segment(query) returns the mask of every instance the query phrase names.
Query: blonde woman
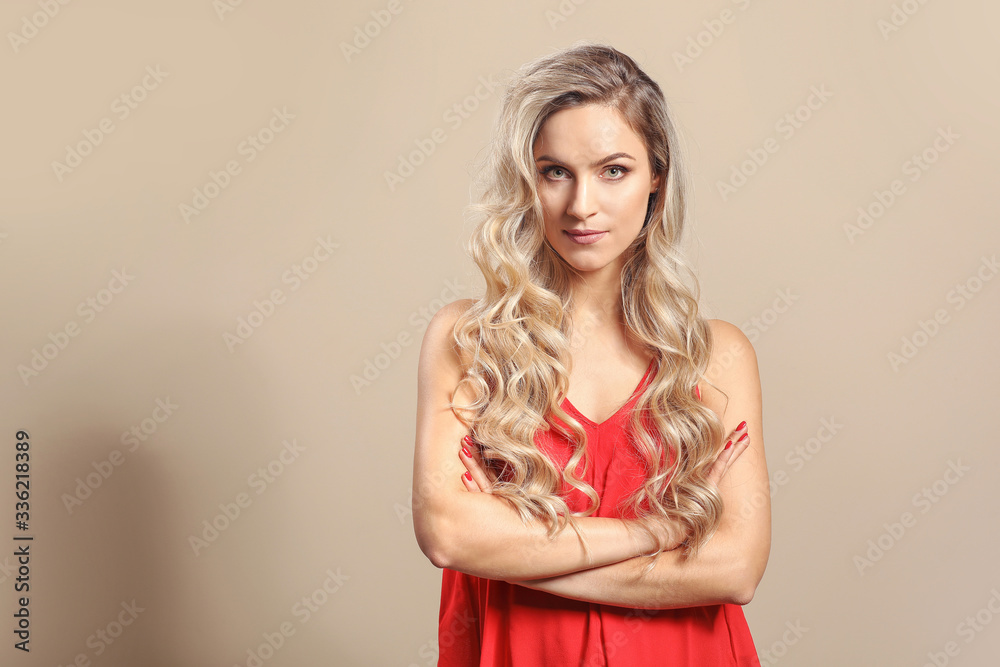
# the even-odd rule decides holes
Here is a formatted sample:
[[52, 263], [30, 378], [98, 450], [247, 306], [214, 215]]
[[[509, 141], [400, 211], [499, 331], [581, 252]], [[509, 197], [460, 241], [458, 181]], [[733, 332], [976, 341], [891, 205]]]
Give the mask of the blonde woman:
[[760, 382], [754, 350], [739, 328], [720, 320], [705, 320], [698, 310], [697, 283], [678, 254], [687, 196], [677, 134], [660, 88], [631, 58], [610, 47], [588, 42], [525, 64], [504, 93], [487, 163], [481, 213], [469, 251], [485, 277], [485, 293], [478, 299], [456, 301], [435, 314], [424, 336], [419, 361], [413, 511], [417, 543], [434, 565], [443, 569], [439, 632], [440, 666], [499, 665], [560, 667], [566, 665], [759, 665], [742, 606], [750, 601], [764, 572], [770, 550], [770, 502], [763, 442]]

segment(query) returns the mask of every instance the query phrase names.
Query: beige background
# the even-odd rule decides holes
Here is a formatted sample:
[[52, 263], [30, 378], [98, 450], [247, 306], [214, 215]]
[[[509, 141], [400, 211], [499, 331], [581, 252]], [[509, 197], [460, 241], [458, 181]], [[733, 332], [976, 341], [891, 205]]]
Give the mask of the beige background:
[[[470, 166], [486, 143], [498, 100], [480, 81], [500, 81], [525, 61], [584, 38], [609, 42], [637, 59], [665, 89], [684, 137], [695, 187], [689, 247], [709, 314], [741, 325], [757, 347], [764, 391], [766, 448], [773, 485], [773, 544], [767, 572], [745, 613], [765, 665], [994, 665], [1000, 644], [1000, 543], [995, 533], [1000, 282], [988, 260], [1000, 250], [996, 181], [1000, 131], [1000, 7], [990, 1], [621, 3], [601, 2], [241, 2], [224, 12], [209, 0], [162, 3], [17, 1], [0, 8], [3, 97], [0, 241], [2, 300], [0, 554], [14, 552], [14, 433], [25, 428], [31, 435], [31, 654], [17, 652], [6, 629], [0, 657], [3, 665], [195, 666], [249, 664], [261, 646], [269, 665], [433, 665], [440, 575], [416, 547], [409, 512], [417, 356], [427, 316], [448, 300], [475, 295], [480, 280], [461, 247], [469, 235]], [[240, 171], [187, 223], [180, 211], [230, 162]], [[717, 185], [764, 145], [778, 149], [725, 199]], [[438, 128], [436, 149], [391, 191], [385, 178]], [[0, 555], [0, 608], [13, 628], [15, 559]], [[87, 133], [102, 139], [69, 173], [53, 168]], [[878, 197], [893, 204], [852, 238], [859, 207], [877, 209]], [[348, 59], [341, 48], [368, 25], [374, 36]], [[257, 303], [252, 336], [226, 344]], [[251, 160], [240, 144], [259, 132], [268, 144]], [[213, 521], [224, 529], [198, 548], [190, 543]], [[797, 111], [802, 121], [792, 135], [775, 124]], [[118, 632], [118, 617], [131, 622], [109, 646], [97, 631]], [[284, 627], [287, 635], [272, 656], [264, 642]], [[269, 135], [275, 108], [293, 117]], [[121, 438], [135, 427], [146, 438], [133, 448]], [[121, 95], [144, 99], [123, 118]], [[689, 48], [696, 57], [679, 67], [674, 55]], [[926, 151], [925, 172], [907, 162]], [[918, 345], [903, 363], [904, 337]], [[114, 132], [94, 135], [104, 118]]]

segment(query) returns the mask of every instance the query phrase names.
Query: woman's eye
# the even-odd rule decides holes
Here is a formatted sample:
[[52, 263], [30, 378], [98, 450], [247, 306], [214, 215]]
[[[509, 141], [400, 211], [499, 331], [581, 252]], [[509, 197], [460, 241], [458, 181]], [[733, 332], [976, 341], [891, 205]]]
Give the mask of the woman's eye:
[[[564, 180], [570, 177], [568, 172], [563, 168], [556, 166], [550, 166], [541, 170], [542, 174], [551, 180]], [[609, 180], [620, 180], [629, 172], [626, 168], [618, 166], [613, 166], [605, 168], [605, 173], [609, 176]]]

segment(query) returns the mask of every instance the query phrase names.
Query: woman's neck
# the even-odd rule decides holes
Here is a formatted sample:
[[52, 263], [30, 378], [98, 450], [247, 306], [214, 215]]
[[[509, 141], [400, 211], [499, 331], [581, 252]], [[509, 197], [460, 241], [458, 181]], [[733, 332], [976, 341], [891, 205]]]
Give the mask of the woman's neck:
[[578, 277], [571, 283], [572, 303], [572, 312], [577, 321], [589, 321], [603, 325], [621, 322], [622, 316], [621, 271], [612, 271], [613, 267], [609, 266], [601, 271], [595, 271]]

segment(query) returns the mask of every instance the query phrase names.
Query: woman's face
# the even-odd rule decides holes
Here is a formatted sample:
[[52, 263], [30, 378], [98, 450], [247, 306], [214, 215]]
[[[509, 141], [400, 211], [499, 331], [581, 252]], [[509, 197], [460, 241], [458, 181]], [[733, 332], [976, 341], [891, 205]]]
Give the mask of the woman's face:
[[617, 110], [607, 106], [593, 104], [558, 110], [545, 121], [535, 142], [533, 153], [538, 173], [538, 191], [543, 211], [546, 238], [560, 256], [579, 272], [593, 272], [611, 266], [613, 271], [620, 272], [623, 251], [635, 240], [641, 229], [646, 213], [649, 195], [659, 187], [659, 178], [652, 175], [644, 142], [626, 123]]

